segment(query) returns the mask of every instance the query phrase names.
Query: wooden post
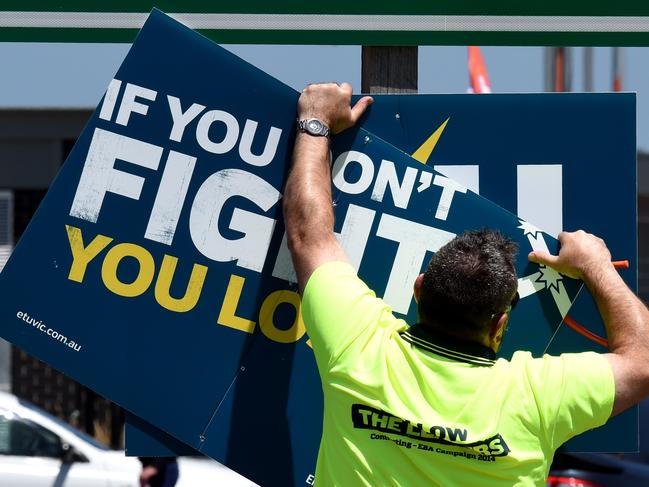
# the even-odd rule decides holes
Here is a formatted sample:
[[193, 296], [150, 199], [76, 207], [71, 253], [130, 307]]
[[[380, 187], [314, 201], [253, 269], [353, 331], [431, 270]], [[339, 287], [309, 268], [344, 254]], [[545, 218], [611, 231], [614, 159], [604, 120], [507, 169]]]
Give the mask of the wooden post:
[[362, 60], [361, 89], [363, 93], [416, 93], [418, 81], [418, 46], [362, 46]]

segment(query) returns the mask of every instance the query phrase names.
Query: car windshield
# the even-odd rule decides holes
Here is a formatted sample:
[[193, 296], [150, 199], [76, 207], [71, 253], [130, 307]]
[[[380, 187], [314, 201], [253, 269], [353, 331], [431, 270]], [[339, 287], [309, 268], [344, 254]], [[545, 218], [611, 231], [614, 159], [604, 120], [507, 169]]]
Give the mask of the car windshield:
[[109, 451], [111, 449], [91, 436], [73, 427], [66, 422], [42, 409], [28, 402], [19, 399], [19, 403], [24, 407], [44, 416], [58, 425], [77, 436], [79, 438], [91, 444], [95, 447], [104, 451]]

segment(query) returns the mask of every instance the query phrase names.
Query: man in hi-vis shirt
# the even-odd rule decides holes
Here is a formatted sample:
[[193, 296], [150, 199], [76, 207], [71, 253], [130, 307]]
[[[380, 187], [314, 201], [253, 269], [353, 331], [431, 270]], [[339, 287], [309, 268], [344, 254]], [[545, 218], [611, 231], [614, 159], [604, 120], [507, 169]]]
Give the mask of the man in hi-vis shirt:
[[611, 353], [588, 352], [535, 359], [526, 351], [516, 352], [510, 361], [496, 358], [510, 313], [517, 300], [517, 281], [513, 261], [517, 245], [494, 231], [485, 230], [461, 234], [434, 255], [425, 273], [413, 283], [420, 322], [411, 326], [393, 316], [390, 308], [358, 278], [334, 234], [328, 132], [335, 134], [353, 125], [372, 101], [366, 96], [350, 108], [351, 88], [348, 84], [309, 85], [298, 100], [298, 126], [292, 166], [284, 191], [284, 212], [289, 244], [302, 296], [302, 315], [312, 342], [324, 393], [323, 431], [315, 478], [316, 486], [479, 486], [544, 485], [555, 449], [574, 435], [596, 427], [649, 395], [649, 312], [624, 283], [612, 265], [610, 254], [603, 240], [581, 231], [560, 234], [561, 251], [557, 256], [532, 251], [528, 259], [584, 281], [597, 302], [606, 327]]

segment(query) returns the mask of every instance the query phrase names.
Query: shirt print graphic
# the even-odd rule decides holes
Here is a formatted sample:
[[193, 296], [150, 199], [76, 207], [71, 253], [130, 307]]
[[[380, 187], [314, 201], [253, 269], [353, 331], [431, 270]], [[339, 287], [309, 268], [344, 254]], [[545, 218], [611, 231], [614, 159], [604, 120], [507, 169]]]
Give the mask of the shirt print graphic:
[[[431, 452], [474, 460], [487, 461], [494, 461], [499, 457], [508, 456], [510, 449], [500, 433], [480, 441], [467, 442], [468, 429], [438, 425], [428, 426], [421, 423], [415, 423], [379, 409], [360, 404], [353, 404], [351, 410], [352, 423], [355, 429], [365, 429], [375, 431], [369, 435], [371, 440], [391, 441], [397, 446], [407, 449], [425, 450]], [[457, 447], [453, 449], [444, 448], [444, 446]]]

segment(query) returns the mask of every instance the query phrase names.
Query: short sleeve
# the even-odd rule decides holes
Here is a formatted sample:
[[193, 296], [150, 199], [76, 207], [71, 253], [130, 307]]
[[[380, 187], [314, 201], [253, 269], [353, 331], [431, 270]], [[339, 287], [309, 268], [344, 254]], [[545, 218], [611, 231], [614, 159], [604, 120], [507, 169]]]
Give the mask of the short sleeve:
[[604, 355], [593, 352], [567, 353], [557, 357], [547, 355], [540, 359], [532, 360], [527, 367], [528, 378], [534, 393], [539, 410], [543, 431], [551, 448], [555, 449], [574, 436], [604, 424], [611, 416], [615, 393], [614, 379], [611, 367]]
[[316, 356], [321, 373], [330, 367], [341, 354], [364, 332], [373, 332], [369, 328], [381, 326], [384, 321], [383, 317], [387, 314], [392, 317], [390, 308], [370, 290], [364, 282], [358, 277], [354, 268], [349, 263], [334, 261], [325, 263], [316, 269], [307, 282], [302, 299], [301, 313]]

